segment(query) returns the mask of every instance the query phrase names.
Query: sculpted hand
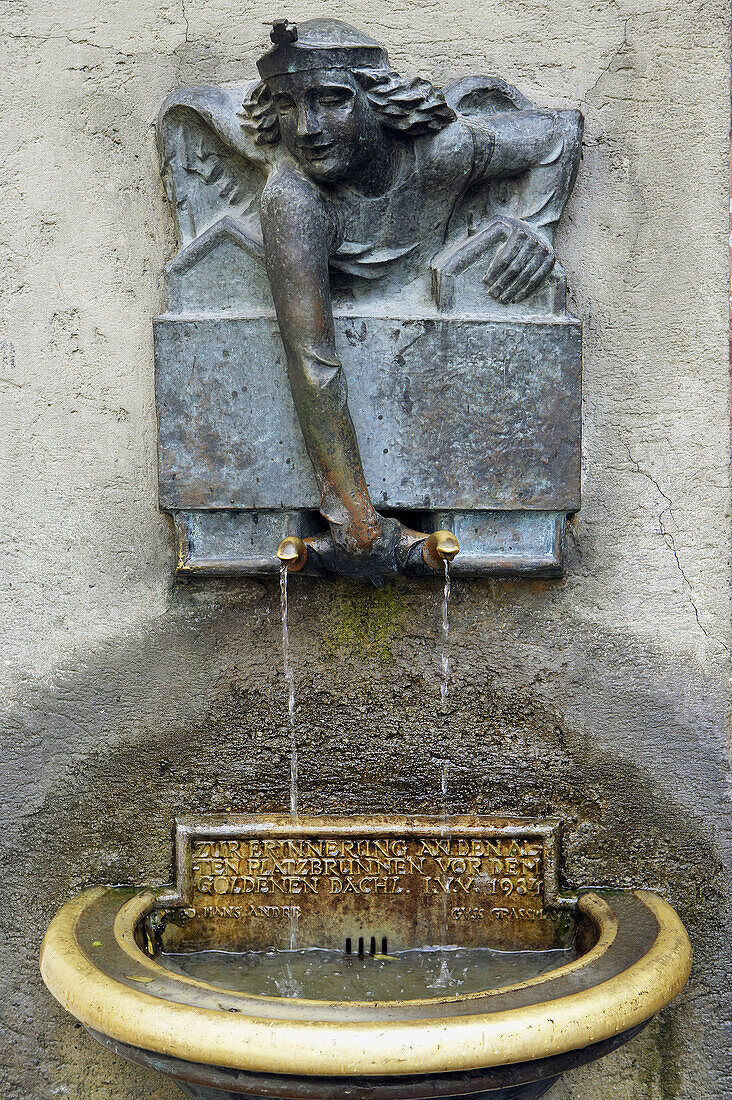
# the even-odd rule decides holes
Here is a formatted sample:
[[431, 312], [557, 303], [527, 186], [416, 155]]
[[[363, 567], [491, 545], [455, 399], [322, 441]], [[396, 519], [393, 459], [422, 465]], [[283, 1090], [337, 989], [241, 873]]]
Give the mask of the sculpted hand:
[[[425, 533], [411, 530], [393, 518], [374, 513], [374, 522], [370, 527], [368, 540], [364, 541], [364, 531], [333, 525], [327, 533], [294, 540], [307, 550], [307, 556], [289, 567], [297, 571], [307, 563], [308, 570], [317, 574], [330, 572], [360, 580], [370, 580], [379, 588], [391, 577], [400, 572], [428, 572], [436, 566], [422, 557], [422, 549], [428, 537]], [[283, 540], [280, 549], [290, 540]], [[293, 547], [286, 547], [288, 551], [293, 552]]]
[[387, 579], [399, 572], [399, 559], [401, 550], [405, 556], [412, 543], [425, 538], [403, 527], [396, 519], [373, 513], [373, 518], [366, 531], [359, 524], [354, 534], [348, 528], [340, 530], [336, 525], [330, 526], [334, 543], [336, 571], [343, 576], [353, 576], [360, 579], [367, 578], [379, 587]]
[[552, 248], [524, 222], [501, 217], [501, 229], [507, 234], [507, 238], [494, 257], [484, 278], [491, 295], [502, 303], [521, 301], [538, 288], [551, 271], [555, 263], [555, 254]]

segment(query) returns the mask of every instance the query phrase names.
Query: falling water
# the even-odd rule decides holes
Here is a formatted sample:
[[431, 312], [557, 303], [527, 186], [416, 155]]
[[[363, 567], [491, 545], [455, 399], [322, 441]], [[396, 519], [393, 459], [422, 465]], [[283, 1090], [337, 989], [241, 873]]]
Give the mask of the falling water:
[[[445, 584], [443, 588], [443, 629], [440, 636], [440, 669], [441, 673], [439, 688], [440, 703], [445, 706], [450, 678], [450, 659], [449, 655], [450, 627], [450, 562], [445, 558]], [[440, 944], [441, 954], [439, 974], [435, 980], [435, 989], [447, 989], [451, 982], [450, 972], [447, 962], [447, 917], [449, 905], [447, 890], [443, 890], [443, 918], [440, 923]], [[450, 833], [447, 821], [447, 791], [448, 763], [446, 759], [443, 763], [443, 773], [440, 780], [440, 788], [443, 793], [443, 820], [440, 827], [440, 834], [449, 838]], [[449, 888], [449, 883], [445, 881], [444, 886]]]
[[[288, 714], [290, 730], [290, 814], [294, 823], [298, 818], [298, 763], [295, 724], [295, 688], [294, 673], [290, 662], [288, 612], [288, 569], [286, 564], [282, 563], [280, 569], [280, 586], [283, 668], [288, 695]], [[284, 996], [298, 996], [301, 991], [288, 962], [285, 968], [285, 975], [280, 992]], [[289, 928], [289, 951], [295, 951], [297, 947], [297, 924], [299, 912], [298, 907], [293, 905], [290, 909]]]
[[[452, 981], [447, 958], [448, 918], [449, 898], [447, 889], [443, 889], [442, 898], [441, 932], [440, 936], [441, 954], [440, 972], [434, 983], [435, 988], [443, 989], [449, 987]], [[448, 772], [449, 764], [445, 760], [442, 765], [441, 778], [442, 808], [440, 832], [443, 838], [449, 838], [449, 828], [447, 818]], [[446, 590], [449, 598], [449, 582], [446, 582]], [[442, 886], [449, 888], [447, 880]]]
[[[442, 601], [441, 646], [441, 674], [440, 691], [441, 705], [445, 707], [449, 684], [449, 608], [451, 592], [450, 564], [448, 559], [444, 559], [444, 583]], [[449, 897], [447, 891], [443, 889], [442, 898], [442, 909], [440, 942], [441, 946], [441, 962], [439, 974], [434, 983], [436, 988], [447, 988], [452, 982], [447, 957], [448, 919]], [[447, 820], [448, 762], [444, 761], [442, 766], [441, 777], [442, 810], [441, 821], [441, 835], [449, 839], [449, 829]], [[446, 881], [444, 886], [450, 885]]]
[[448, 559], [444, 559], [444, 570], [445, 576], [442, 603], [441, 659], [441, 681], [440, 690], [441, 702], [444, 708], [448, 691], [449, 681], [449, 607], [451, 591], [450, 564]]
[[[294, 973], [291, 963], [292, 954], [286, 956], [283, 974], [276, 982], [279, 994], [284, 997], [299, 997], [302, 993], [302, 987]], [[291, 904], [289, 920], [289, 938], [286, 950], [292, 953], [297, 950], [299, 906]]]
[[282, 638], [283, 667], [288, 693], [288, 713], [290, 728], [290, 812], [294, 822], [298, 817], [298, 767], [297, 748], [295, 728], [295, 688], [294, 673], [290, 663], [289, 648], [288, 605], [288, 570], [284, 562], [280, 568], [280, 583]]

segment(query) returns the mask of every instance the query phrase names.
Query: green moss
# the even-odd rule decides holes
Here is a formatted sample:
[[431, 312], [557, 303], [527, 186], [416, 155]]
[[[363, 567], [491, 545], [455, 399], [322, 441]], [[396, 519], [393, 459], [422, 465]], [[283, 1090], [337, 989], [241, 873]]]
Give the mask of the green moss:
[[675, 1100], [681, 1094], [682, 1086], [682, 1080], [679, 1061], [680, 1053], [678, 1044], [679, 1030], [678, 1012], [675, 1006], [661, 1013], [657, 1021], [658, 1037], [658, 1048], [660, 1059], [658, 1079], [663, 1100]]
[[651, 1026], [652, 1032], [652, 1041], [646, 1049], [646, 1058], [643, 1064], [639, 1066], [639, 1083], [642, 1087], [643, 1100], [677, 1100], [681, 1093], [683, 1083], [679, 1066], [680, 1053], [678, 1048], [679, 1026], [676, 1008], [672, 1007], [667, 1009], [659, 1015]]
[[575, 919], [573, 915], [559, 911], [557, 915], [555, 927], [556, 929], [556, 942], [560, 945], [564, 945], [570, 943], [574, 934], [575, 928]]
[[638, 1060], [638, 1083], [642, 1090], [639, 1094], [639, 1100], [658, 1100], [655, 1085], [658, 1079], [660, 1067], [660, 1057], [656, 1041], [645, 1050], [645, 1057]]
[[344, 650], [365, 660], [371, 658], [390, 663], [394, 662], [392, 647], [394, 636], [398, 631], [403, 602], [395, 584], [390, 584], [381, 590], [344, 581], [334, 586], [331, 592], [331, 601], [323, 643], [324, 653], [332, 656]]

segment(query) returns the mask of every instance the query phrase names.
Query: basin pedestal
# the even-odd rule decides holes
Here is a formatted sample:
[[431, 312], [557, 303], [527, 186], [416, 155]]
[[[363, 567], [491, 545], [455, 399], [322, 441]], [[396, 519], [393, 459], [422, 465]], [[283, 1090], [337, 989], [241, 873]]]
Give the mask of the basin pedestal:
[[[559, 1078], [555, 1078], [544, 1082], [538, 1082], [531, 1085], [512, 1087], [507, 1089], [491, 1090], [490, 1092], [471, 1094], [475, 1099], [485, 1096], [487, 1100], [538, 1100]], [[240, 1100], [245, 1094], [179, 1083], [184, 1094], [194, 1100]], [[351, 1095], [344, 1090], [344, 1096]]]
[[[468, 1100], [538, 1100], [559, 1080], [562, 1072], [587, 1064], [613, 1051], [635, 1036], [646, 1025], [640, 1025], [620, 1035], [564, 1057], [547, 1059], [528, 1065], [501, 1068], [493, 1073], [484, 1071], [435, 1075], [431, 1077], [405, 1076], [398, 1078], [310, 1078], [244, 1073], [200, 1064], [196, 1065], [114, 1041], [97, 1032], [90, 1032], [101, 1044], [130, 1062], [164, 1073], [174, 1079], [184, 1094], [194, 1100], [288, 1100], [448, 1100], [453, 1097]], [[537, 1074], [542, 1074], [541, 1079], [529, 1079]]]
[[[513, 1087], [506, 1089], [493, 1090], [489, 1092], [470, 1094], [476, 1099], [486, 1096], [486, 1100], [538, 1100], [559, 1078], [555, 1078], [544, 1082], [538, 1082], [530, 1085]], [[240, 1100], [245, 1094], [199, 1086], [179, 1084], [184, 1094], [194, 1100]], [[344, 1097], [350, 1095], [348, 1091], [344, 1090]]]

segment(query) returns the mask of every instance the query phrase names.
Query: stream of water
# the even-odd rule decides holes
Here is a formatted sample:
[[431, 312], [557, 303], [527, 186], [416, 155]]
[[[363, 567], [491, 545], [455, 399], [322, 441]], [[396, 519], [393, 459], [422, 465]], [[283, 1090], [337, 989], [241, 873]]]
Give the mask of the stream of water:
[[[437, 989], [448, 989], [453, 982], [449, 964], [447, 939], [448, 935], [448, 914], [449, 902], [448, 893], [443, 889], [442, 898], [441, 927], [440, 936], [440, 970], [434, 979], [433, 986]], [[447, 818], [448, 773], [449, 765], [445, 760], [442, 765], [441, 778], [442, 810], [440, 831], [443, 837], [449, 838], [449, 828]]]
[[289, 643], [288, 608], [288, 567], [283, 563], [280, 568], [280, 590], [282, 637], [283, 671], [288, 695], [287, 705], [290, 730], [290, 812], [294, 822], [298, 817], [298, 767], [297, 746], [295, 726], [295, 686], [294, 673], [290, 662]]
[[[294, 672], [290, 661], [288, 611], [288, 569], [284, 562], [280, 568], [280, 592], [282, 639], [283, 671], [287, 690], [287, 705], [290, 733], [290, 814], [293, 822], [298, 821], [298, 760], [295, 721], [295, 687]], [[275, 982], [278, 991], [281, 996], [296, 997], [301, 995], [301, 985], [294, 973], [290, 961], [286, 961]], [[297, 949], [297, 926], [298, 914], [297, 907], [292, 906], [289, 922], [289, 947], [288, 958], [292, 958]]]
[[[450, 668], [449, 653], [449, 616], [451, 589], [450, 564], [448, 559], [444, 559], [444, 582], [442, 598], [441, 643], [441, 673], [440, 692], [441, 704], [444, 710], [448, 692]], [[443, 891], [442, 903], [440, 947], [440, 969], [433, 983], [435, 989], [448, 989], [453, 982], [448, 956], [448, 893]], [[448, 776], [449, 764], [446, 760], [442, 763], [441, 778], [442, 811], [441, 820], [441, 832], [443, 836], [449, 837], [447, 813]]]
[[449, 609], [451, 592], [450, 561], [445, 558], [444, 565], [444, 582], [442, 602], [441, 656], [441, 679], [440, 690], [441, 702], [444, 708], [448, 692], [450, 664], [449, 659]]

